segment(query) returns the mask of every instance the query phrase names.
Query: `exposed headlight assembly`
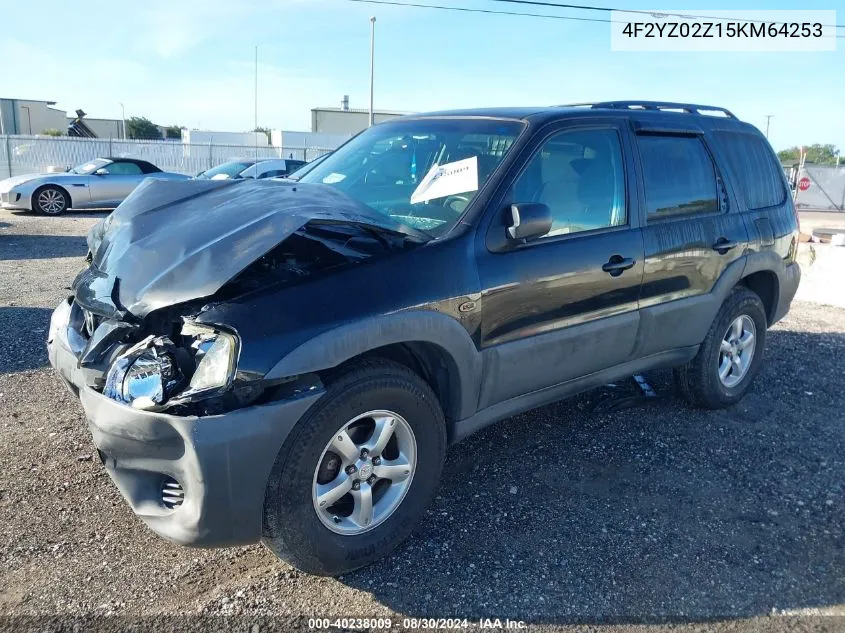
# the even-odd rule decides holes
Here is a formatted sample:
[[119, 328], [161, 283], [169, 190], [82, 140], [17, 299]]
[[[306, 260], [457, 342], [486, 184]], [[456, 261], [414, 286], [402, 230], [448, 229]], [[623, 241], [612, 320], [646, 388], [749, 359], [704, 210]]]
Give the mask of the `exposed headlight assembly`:
[[230, 384], [234, 376], [237, 350], [237, 341], [233, 335], [208, 328], [201, 327], [191, 323], [185, 323], [182, 329], [182, 335], [192, 337], [191, 347], [194, 351], [194, 357], [196, 364], [196, 368], [190, 380], [189, 387], [190, 392], [201, 392], [212, 389], [214, 390], [226, 387]]
[[181, 341], [186, 344], [177, 346], [167, 337], [148, 337], [130, 349], [114, 361], [107, 374], [103, 395], [138, 409], [151, 410], [160, 408], [166, 404], [179, 404], [224, 390], [231, 385], [235, 373], [238, 345], [235, 335], [187, 323], [182, 328]]
[[158, 338], [148, 337], [114, 361], [107, 374], [103, 395], [141, 409], [153, 409], [165, 402], [167, 398], [185, 383], [184, 375], [178, 366], [176, 349], [169, 340], [163, 337]]

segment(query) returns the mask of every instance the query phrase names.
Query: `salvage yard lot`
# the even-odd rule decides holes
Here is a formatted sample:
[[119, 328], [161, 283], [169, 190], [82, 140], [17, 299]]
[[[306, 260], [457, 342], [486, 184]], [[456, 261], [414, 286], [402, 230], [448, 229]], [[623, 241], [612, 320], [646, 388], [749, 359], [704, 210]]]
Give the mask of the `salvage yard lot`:
[[217, 551], [183, 549], [152, 535], [130, 511], [98, 462], [79, 405], [48, 368], [44, 345], [50, 313], [83, 263], [86, 232], [102, 215], [72, 213], [55, 219], [0, 211], [0, 610], [0, 615], [248, 613], [258, 615], [508, 617], [544, 623], [610, 620], [620, 624], [663, 619], [698, 622], [724, 618], [762, 618], [766, 628], [787, 622], [771, 615], [810, 609], [845, 615], [845, 309], [801, 303], [768, 334], [765, 369], [744, 401], [732, 409], [714, 413], [688, 409], [674, 394], [667, 371], [647, 375], [659, 397], [644, 401], [632, 380], [521, 415], [481, 432], [450, 450], [438, 496], [411, 539], [384, 561], [336, 580], [306, 576], [281, 563], [261, 546]]

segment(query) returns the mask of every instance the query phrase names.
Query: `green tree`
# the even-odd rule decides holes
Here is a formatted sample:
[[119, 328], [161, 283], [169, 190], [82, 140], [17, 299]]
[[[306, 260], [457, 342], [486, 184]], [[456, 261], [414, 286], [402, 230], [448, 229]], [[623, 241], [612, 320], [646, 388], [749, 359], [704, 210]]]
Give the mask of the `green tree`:
[[[804, 162], [818, 164], [835, 164], [838, 151], [834, 144], [815, 144], [803, 147], [806, 157]], [[793, 147], [778, 152], [778, 158], [783, 162], [788, 164], [800, 162], [800, 147]]]
[[182, 126], [176, 125], [170, 125], [165, 128], [165, 138], [170, 139], [181, 139]]
[[148, 119], [144, 117], [131, 117], [125, 121], [127, 137], [133, 139], [162, 139], [162, 134], [158, 127]]
[[50, 128], [48, 129], [43, 130], [42, 134], [45, 135], [55, 137], [63, 136], [65, 134], [60, 130], [52, 128]]
[[253, 132], [262, 132], [266, 135], [268, 144], [272, 142], [271, 139], [271, 131], [269, 128], [265, 127], [257, 127], [255, 128], [254, 128]]

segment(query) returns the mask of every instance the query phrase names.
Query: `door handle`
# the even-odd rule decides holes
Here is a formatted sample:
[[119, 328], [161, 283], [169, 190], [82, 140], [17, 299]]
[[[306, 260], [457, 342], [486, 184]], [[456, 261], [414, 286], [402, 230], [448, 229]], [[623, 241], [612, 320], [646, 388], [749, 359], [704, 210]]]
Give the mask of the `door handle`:
[[721, 237], [713, 244], [712, 249], [720, 254], [724, 254], [738, 246], [736, 242], [726, 239], [728, 238]]
[[632, 268], [636, 263], [633, 258], [624, 258], [619, 255], [613, 255], [609, 260], [609, 261], [602, 266], [602, 270], [610, 274], [611, 276], [616, 277], [622, 274], [626, 270]]

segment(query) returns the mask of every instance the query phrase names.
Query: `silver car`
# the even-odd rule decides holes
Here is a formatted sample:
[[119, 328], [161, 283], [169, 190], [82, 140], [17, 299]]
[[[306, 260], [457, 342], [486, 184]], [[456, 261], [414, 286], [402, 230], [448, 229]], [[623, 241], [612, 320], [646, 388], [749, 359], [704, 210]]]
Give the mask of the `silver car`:
[[115, 208], [145, 179], [150, 177], [172, 180], [184, 180], [190, 177], [180, 174], [164, 172], [147, 161], [127, 158], [97, 158], [65, 172], [44, 174], [31, 174], [19, 176], [0, 181], [0, 207], [7, 209], [17, 209], [37, 211], [49, 215], [58, 215], [70, 208], [78, 209], [93, 208]]
[[196, 179], [221, 179], [262, 178], [283, 177], [305, 165], [305, 161], [289, 159], [262, 158], [257, 160], [251, 159], [233, 160], [197, 174]]

